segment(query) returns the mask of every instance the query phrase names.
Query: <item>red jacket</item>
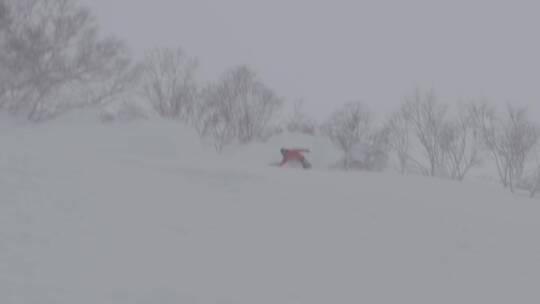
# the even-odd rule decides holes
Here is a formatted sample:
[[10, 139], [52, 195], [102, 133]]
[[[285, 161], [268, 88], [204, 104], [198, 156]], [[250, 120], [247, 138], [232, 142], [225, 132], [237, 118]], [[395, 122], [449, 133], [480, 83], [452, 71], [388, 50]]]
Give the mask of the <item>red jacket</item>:
[[283, 158], [279, 166], [282, 166], [289, 161], [298, 161], [303, 162], [305, 158], [303, 154], [304, 153], [309, 153], [309, 149], [282, 149], [282, 152]]

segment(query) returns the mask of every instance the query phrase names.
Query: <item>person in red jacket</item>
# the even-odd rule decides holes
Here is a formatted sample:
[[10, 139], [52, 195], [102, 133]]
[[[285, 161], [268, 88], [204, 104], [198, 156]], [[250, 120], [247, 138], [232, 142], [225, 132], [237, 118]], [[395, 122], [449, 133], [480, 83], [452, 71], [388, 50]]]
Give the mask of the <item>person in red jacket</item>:
[[303, 154], [311, 152], [307, 149], [289, 149], [283, 148], [280, 150], [283, 157], [281, 162], [277, 166], [282, 166], [289, 162], [294, 161], [300, 162], [301, 163], [303, 168], [307, 169], [311, 168], [311, 164], [308, 162]]

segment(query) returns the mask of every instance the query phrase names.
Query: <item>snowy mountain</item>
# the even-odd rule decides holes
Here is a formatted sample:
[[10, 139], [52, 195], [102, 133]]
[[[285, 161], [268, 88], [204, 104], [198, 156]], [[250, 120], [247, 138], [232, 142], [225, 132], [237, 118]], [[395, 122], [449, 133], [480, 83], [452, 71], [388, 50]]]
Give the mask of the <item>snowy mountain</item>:
[[[474, 182], [460, 183], [387, 173], [342, 172], [327, 169], [339, 154], [325, 140], [295, 135], [280, 135], [266, 143], [233, 149], [219, 155], [202, 143], [196, 135], [179, 124], [167, 122], [151, 122], [102, 125], [89, 122], [76, 123], [60, 121], [38, 127], [5, 122], [0, 130], [0, 303], [19, 304], [92, 304], [257, 303], [540, 303], [540, 244], [536, 241], [540, 227], [538, 202], [513, 195], [495, 185]], [[279, 160], [279, 146], [301, 145], [311, 149], [312, 170], [269, 167], [269, 163]]]

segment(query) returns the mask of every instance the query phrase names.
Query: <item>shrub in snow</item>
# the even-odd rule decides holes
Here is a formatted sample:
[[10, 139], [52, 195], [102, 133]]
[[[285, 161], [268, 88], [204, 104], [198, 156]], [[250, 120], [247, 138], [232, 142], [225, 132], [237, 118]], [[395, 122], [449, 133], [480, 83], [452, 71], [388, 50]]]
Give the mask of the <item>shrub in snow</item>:
[[470, 169], [479, 164], [480, 160], [479, 138], [475, 127], [472, 106], [468, 104], [460, 104], [452, 116], [446, 104], [437, 102], [436, 97], [433, 91], [424, 93], [417, 89], [412, 96], [408, 97], [400, 109], [393, 113], [387, 123], [389, 131], [389, 145], [397, 157], [400, 173], [415, 172], [428, 176], [437, 176], [446, 177], [457, 180], [463, 180]]
[[389, 148], [388, 139], [388, 132], [386, 128], [379, 129], [373, 129], [371, 117], [371, 113], [360, 101], [346, 104], [331, 115], [329, 119], [322, 125], [322, 131], [331, 141], [336, 147], [342, 151], [344, 155], [342, 160], [338, 163], [338, 167], [347, 170], [351, 169], [370, 170], [381, 170], [386, 167], [388, 159], [388, 152]]
[[475, 119], [484, 147], [488, 152], [495, 163], [501, 184], [505, 187], [509, 188], [513, 193], [515, 184], [522, 178], [524, 172], [525, 164], [528, 159], [540, 136], [539, 127], [527, 117], [527, 110], [524, 108], [516, 108], [508, 105], [506, 109], [505, 115], [501, 118], [497, 116], [493, 108], [484, 104], [474, 107]]
[[407, 98], [405, 103], [402, 107], [401, 112], [405, 119], [409, 123], [411, 132], [414, 137], [416, 142], [427, 162], [427, 165], [420, 161], [415, 161], [421, 171], [428, 176], [435, 176], [444, 174], [444, 151], [441, 144], [445, 116], [447, 111], [447, 106], [437, 102], [436, 97], [433, 90], [423, 94], [420, 90], [416, 90], [413, 95]]
[[528, 191], [531, 198], [535, 197], [536, 193], [540, 190], [540, 166], [535, 167], [532, 171], [525, 174], [517, 181], [517, 188], [519, 188]]
[[153, 50], [146, 54], [145, 58], [141, 67], [141, 80], [142, 94], [149, 102], [160, 116], [166, 118], [181, 119], [188, 121], [194, 118], [195, 112], [195, 104], [197, 99], [198, 89], [195, 79], [195, 75], [198, 65], [197, 60], [188, 56], [182, 49], [173, 49], [163, 48]]
[[447, 118], [443, 124], [439, 143], [443, 152], [444, 169], [450, 179], [462, 181], [470, 170], [481, 163], [480, 138], [475, 127], [474, 118], [474, 113], [472, 110], [472, 104], [460, 104], [454, 117]]
[[103, 122], [124, 122], [149, 118], [148, 111], [139, 105], [131, 102], [123, 102], [118, 108], [114, 109], [106, 109], [101, 111], [100, 116], [100, 120]]
[[366, 140], [355, 145], [349, 153], [348, 158], [344, 157], [337, 163], [335, 167], [346, 170], [352, 169], [356, 170], [375, 171], [381, 171], [387, 168], [389, 159], [389, 149], [387, 133], [383, 130], [379, 130], [371, 133]]
[[297, 133], [309, 135], [316, 135], [317, 125], [316, 121], [310, 118], [303, 112], [302, 108], [303, 102], [295, 102], [292, 116], [287, 120], [285, 124], [285, 128], [288, 132], [293, 133]]
[[216, 83], [209, 85], [201, 94], [202, 101], [198, 113], [196, 126], [201, 135], [213, 139], [215, 147], [218, 151], [227, 145], [235, 142], [244, 143], [263, 138], [268, 134], [270, 121], [282, 104], [282, 100], [268, 87], [259, 79], [256, 73], [246, 66], [240, 66], [227, 71], [223, 77]]

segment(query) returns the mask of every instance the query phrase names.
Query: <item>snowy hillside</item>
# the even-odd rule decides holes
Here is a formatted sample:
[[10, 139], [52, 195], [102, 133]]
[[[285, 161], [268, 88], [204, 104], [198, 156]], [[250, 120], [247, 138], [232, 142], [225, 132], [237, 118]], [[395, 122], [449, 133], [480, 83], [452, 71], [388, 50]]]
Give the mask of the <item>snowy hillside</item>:
[[[178, 124], [162, 122], [102, 125], [87, 123], [54, 122], [40, 127], [5, 124], [0, 130], [0, 304], [130, 304], [217, 303], [221, 304], [350, 303], [540, 303], [540, 261], [540, 207], [536, 201], [514, 196], [495, 185], [453, 182], [384, 173], [346, 173], [326, 169], [338, 155], [327, 142], [314, 138], [280, 136], [267, 143], [230, 150], [219, 156], [199, 142], [199, 138]], [[299, 144], [312, 149], [313, 171], [267, 166], [279, 159], [279, 146]]]

